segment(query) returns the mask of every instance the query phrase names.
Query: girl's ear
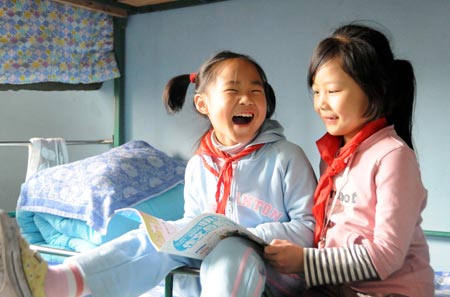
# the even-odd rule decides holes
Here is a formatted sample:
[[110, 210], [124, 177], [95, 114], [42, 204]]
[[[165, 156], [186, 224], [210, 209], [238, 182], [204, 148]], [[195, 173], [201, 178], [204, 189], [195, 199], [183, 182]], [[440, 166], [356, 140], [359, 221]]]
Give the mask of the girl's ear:
[[196, 108], [198, 112], [204, 115], [208, 115], [208, 107], [207, 107], [205, 95], [201, 94], [195, 94], [194, 97], [194, 103]]

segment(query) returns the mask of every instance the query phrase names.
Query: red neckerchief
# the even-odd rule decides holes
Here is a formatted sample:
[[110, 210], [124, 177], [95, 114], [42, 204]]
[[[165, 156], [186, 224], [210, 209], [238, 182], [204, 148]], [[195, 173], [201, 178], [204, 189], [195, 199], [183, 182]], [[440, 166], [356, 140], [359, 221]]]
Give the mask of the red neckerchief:
[[[344, 147], [340, 148], [341, 143], [342, 137], [333, 136], [327, 133], [320, 139], [316, 143], [322, 159], [325, 161], [328, 166], [325, 172], [321, 176], [314, 194], [314, 205], [312, 210], [316, 221], [315, 236], [314, 241], [316, 246], [319, 243], [322, 231], [325, 227], [324, 225], [325, 217], [325, 212], [332, 189], [333, 183], [333, 177], [340, 173], [347, 165], [349, 159], [355, 151], [359, 144], [365, 140], [365, 139], [386, 126], [387, 122], [385, 118], [381, 118], [366, 124]], [[339, 155], [337, 157], [336, 155], [339, 149], [340, 149]]]
[[[258, 144], [250, 146], [238, 153], [232, 156], [218, 149], [212, 142], [211, 138], [213, 130], [209, 130], [202, 139], [199, 147], [196, 153], [202, 158], [203, 164], [211, 173], [218, 177], [216, 196], [215, 196], [217, 204], [216, 213], [225, 214], [225, 209], [230, 193], [231, 182], [233, 177], [233, 168], [232, 163], [241, 158], [264, 146], [264, 144]], [[224, 163], [219, 172], [207, 163], [203, 156], [203, 155], [207, 155], [218, 158], [223, 159]], [[223, 184], [223, 195], [220, 199], [220, 193]]]

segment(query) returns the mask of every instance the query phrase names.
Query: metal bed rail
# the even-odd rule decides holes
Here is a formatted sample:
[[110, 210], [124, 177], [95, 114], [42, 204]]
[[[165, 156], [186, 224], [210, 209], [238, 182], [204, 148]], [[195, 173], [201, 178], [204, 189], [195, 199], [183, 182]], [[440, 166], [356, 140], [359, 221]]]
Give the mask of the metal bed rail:
[[30, 244], [29, 246], [30, 248], [43, 254], [46, 254], [59, 256], [70, 257], [79, 254], [79, 252], [62, 249], [51, 247], [44, 246], [38, 245], [34, 245]]
[[[108, 139], [90, 140], [67, 140], [65, 141], [67, 145], [79, 145], [100, 144], [112, 144], [114, 143], [114, 139], [113, 137]], [[4, 140], [0, 140], [0, 146], [27, 146], [31, 144], [31, 142], [29, 141], [20, 141]]]
[[424, 234], [429, 237], [449, 238], [450, 238], [450, 232], [441, 231], [429, 230], [424, 230]]

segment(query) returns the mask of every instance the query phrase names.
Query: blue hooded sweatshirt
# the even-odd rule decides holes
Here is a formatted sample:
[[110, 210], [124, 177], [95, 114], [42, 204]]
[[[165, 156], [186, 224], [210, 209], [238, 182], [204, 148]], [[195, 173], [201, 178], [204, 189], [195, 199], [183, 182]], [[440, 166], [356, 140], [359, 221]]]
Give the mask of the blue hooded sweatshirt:
[[[234, 170], [230, 196], [225, 211], [225, 215], [268, 242], [274, 239], [284, 239], [303, 246], [312, 246], [315, 223], [312, 213], [313, 197], [317, 182], [310, 163], [302, 149], [297, 145], [287, 141], [283, 133], [283, 128], [276, 120], [266, 120], [263, 124], [260, 131], [253, 141], [246, 146], [264, 143], [263, 147], [240, 159], [233, 164]], [[205, 167], [201, 156], [195, 155], [188, 162], [185, 175], [185, 211], [184, 218], [177, 223], [189, 221], [201, 213], [210, 212], [215, 212], [217, 205], [215, 198], [218, 178]], [[207, 163], [218, 171], [219, 169], [210, 156], [203, 156]]]

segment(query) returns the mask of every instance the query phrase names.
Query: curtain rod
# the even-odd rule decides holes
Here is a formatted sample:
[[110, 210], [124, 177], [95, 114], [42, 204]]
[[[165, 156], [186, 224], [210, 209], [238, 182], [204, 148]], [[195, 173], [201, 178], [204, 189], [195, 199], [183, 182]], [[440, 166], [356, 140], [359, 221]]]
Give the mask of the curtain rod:
[[[113, 144], [113, 139], [103, 139], [99, 140], [67, 140], [65, 141], [67, 145], [77, 145], [98, 144]], [[4, 141], [0, 140], [0, 146], [27, 146], [32, 143], [29, 141]]]

